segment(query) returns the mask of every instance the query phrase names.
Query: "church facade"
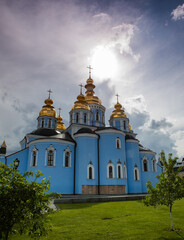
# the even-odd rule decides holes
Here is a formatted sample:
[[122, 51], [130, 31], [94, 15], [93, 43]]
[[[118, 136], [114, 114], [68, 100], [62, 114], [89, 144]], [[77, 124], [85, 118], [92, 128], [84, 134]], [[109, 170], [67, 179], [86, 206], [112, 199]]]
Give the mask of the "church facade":
[[98, 97], [94, 95], [94, 90], [95, 86], [90, 72], [89, 77], [86, 82], [85, 86], [86, 90], [85, 95], [82, 94], [82, 88], [69, 114], [70, 120], [70, 126], [66, 128], [60, 115], [57, 117], [49, 91], [49, 97], [45, 100], [45, 104], [42, 108], [37, 119], [37, 129], [26, 135], [20, 143], [22, 149], [10, 155], [6, 155], [6, 145], [4, 141], [0, 149], [0, 160], [8, 164], [13, 164], [18, 163], [18, 169], [21, 173], [31, 170], [34, 172], [41, 170], [44, 177], [50, 177], [51, 185], [50, 192], [58, 192], [62, 194], [122, 194], [147, 193], [146, 183], [149, 179], [154, 186], [157, 181], [156, 176], [160, 174], [162, 169], [155, 157], [155, 152], [142, 146], [136, 136], [132, 129], [128, 118], [117, 97], [117, 102], [111, 115], [109, 121], [109, 126], [105, 126], [105, 108]]

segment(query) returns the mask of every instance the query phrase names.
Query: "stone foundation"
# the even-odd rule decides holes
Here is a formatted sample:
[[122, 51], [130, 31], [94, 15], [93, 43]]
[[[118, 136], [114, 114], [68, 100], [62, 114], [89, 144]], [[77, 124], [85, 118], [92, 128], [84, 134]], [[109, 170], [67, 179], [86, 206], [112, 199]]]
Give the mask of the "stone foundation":
[[[101, 185], [100, 187], [99, 185], [99, 190], [100, 194], [126, 194], [126, 186], [124, 185]], [[96, 185], [82, 185], [82, 194], [98, 194], [98, 186]]]

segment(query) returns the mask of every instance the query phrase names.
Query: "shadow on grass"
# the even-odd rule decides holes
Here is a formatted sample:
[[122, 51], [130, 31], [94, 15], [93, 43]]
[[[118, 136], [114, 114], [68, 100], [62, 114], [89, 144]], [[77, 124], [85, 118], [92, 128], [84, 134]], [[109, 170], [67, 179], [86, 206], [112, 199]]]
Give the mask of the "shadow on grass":
[[72, 210], [70, 209], [74, 210], [77, 209], [88, 208], [94, 206], [98, 204], [101, 204], [99, 203], [70, 203], [72, 204], [64, 203], [60, 203], [56, 205], [58, 206], [60, 210]]

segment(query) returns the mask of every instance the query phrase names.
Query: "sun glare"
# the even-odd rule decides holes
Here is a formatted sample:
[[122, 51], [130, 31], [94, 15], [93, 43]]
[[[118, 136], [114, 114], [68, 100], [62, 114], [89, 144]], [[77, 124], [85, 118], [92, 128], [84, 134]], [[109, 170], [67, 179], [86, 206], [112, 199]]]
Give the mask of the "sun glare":
[[108, 78], [112, 78], [116, 76], [117, 72], [117, 61], [114, 53], [107, 47], [102, 46], [98, 46], [93, 50], [92, 55], [91, 64], [94, 70], [94, 75], [101, 79]]

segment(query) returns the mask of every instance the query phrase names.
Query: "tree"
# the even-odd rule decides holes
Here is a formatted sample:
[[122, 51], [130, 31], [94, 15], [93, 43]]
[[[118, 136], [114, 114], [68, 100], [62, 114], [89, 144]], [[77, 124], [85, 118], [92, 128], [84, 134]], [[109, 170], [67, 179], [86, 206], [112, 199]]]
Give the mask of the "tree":
[[[25, 233], [35, 238], [46, 235], [50, 226], [48, 223], [48, 212], [52, 211], [49, 207], [50, 196], [46, 193], [50, 187], [50, 181], [44, 178], [39, 183], [35, 181], [43, 174], [39, 171], [35, 174], [31, 171], [26, 171], [23, 175], [14, 167], [8, 166], [0, 162], [0, 238], [7, 240], [11, 232], [15, 230], [21, 234]], [[35, 177], [34, 181], [28, 181], [30, 176]]]
[[160, 154], [161, 160], [163, 167], [164, 171], [158, 176], [157, 177], [160, 181], [156, 184], [156, 188], [153, 187], [150, 181], [147, 182], [148, 194], [144, 202], [147, 206], [152, 205], [150, 206], [165, 205], [169, 207], [171, 224], [171, 230], [173, 231], [172, 209], [175, 200], [181, 199], [184, 195], [184, 178], [183, 178], [178, 175], [179, 171], [181, 171], [181, 168], [177, 169], [179, 170], [174, 170], [174, 165], [176, 164], [177, 158], [172, 158], [172, 154], [170, 153], [167, 162], [164, 151], [163, 150]]

